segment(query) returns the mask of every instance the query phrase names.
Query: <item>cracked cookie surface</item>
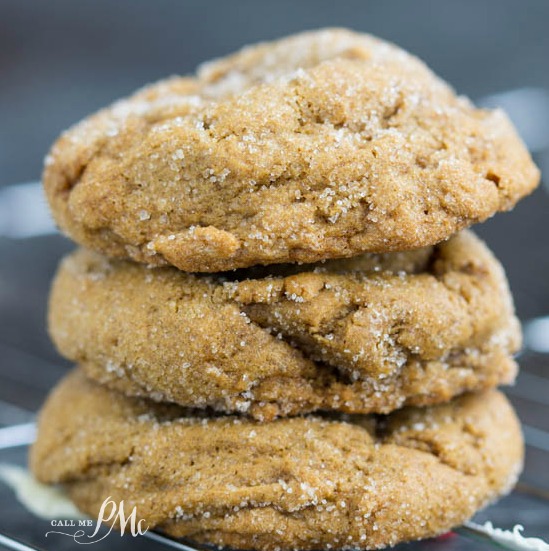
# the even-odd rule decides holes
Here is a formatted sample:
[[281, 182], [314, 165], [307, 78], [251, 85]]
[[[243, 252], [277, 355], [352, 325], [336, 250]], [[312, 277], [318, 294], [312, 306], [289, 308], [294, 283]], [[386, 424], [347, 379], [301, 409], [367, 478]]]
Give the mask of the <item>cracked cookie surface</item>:
[[124, 501], [128, 514], [134, 506], [147, 524], [176, 536], [239, 549], [372, 549], [443, 533], [472, 516], [477, 510], [512, 487], [522, 466], [523, 444], [517, 419], [505, 397], [496, 390], [460, 397], [446, 404], [422, 409], [408, 408], [387, 416], [308, 416], [263, 423], [237, 417], [196, 415], [181, 408], [123, 396], [85, 379], [81, 370], [75, 370], [52, 392], [40, 416], [37, 440], [31, 451], [31, 468], [41, 482], [62, 484], [80, 509], [95, 518], [104, 499], [110, 495], [115, 502]]
[[45, 160], [44, 185], [55, 217], [62, 230], [81, 244], [110, 256], [125, 257], [151, 264], [170, 264], [189, 272], [214, 272], [260, 264], [311, 262], [366, 253], [416, 249], [442, 241], [458, 230], [511, 207], [538, 184], [539, 172], [504, 113], [476, 109], [465, 99], [459, 97], [416, 58], [390, 44], [370, 36], [343, 30], [320, 30], [250, 47], [233, 55], [202, 66], [194, 77], [175, 77], [150, 86], [79, 123], [60, 137]]
[[89, 376], [126, 394], [144, 396], [192, 407], [211, 407], [219, 411], [247, 413], [262, 420], [321, 409], [357, 413], [386, 413], [405, 405], [422, 405], [446, 401], [456, 394], [512, 382], [517, 370], [511, 355], [520, 347], [520, 330], [503, 270], [486, 246], [467, 230], [438, 245], [404, 253], [370, 254], [308, 266], [283, 265], [243, 270], [227, 274], [195, 276], [170, 268], [151, 268], [129, 262], [112, 260], [81, 249], [63, 260], [51, 291], [49, 318], [50, 334], [62, 354], [83, 366]]

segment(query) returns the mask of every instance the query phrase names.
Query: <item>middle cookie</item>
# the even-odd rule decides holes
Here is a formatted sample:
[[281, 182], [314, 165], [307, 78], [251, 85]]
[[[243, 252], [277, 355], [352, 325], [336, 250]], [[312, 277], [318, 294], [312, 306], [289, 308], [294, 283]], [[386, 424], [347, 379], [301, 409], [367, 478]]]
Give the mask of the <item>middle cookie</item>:
[[170, 268], [152, 268], [123, 261], [110, 260], [85, 250], [76, 251], [62, 262], [53, 286], [50, 302], [49, 323], [52, 338], [63, 355], [83, 365], [89, 377], [127, 394], [174, 402], [189, 407], [209, 407], [226, 412], [246, 412], [260, 420], [321, 409], [357, 413], [387, 413], [404, 405], [425, 405], [446, 401], [459, 393], [512, 382], [517, 371], [512, 355], [520, 347], [520, 330], [503, 270], [486, 246], [467, 230], [438, 245], [405, 253], [371, 254], [319, 264], [273, 266], [208, 276], [195, 276]]

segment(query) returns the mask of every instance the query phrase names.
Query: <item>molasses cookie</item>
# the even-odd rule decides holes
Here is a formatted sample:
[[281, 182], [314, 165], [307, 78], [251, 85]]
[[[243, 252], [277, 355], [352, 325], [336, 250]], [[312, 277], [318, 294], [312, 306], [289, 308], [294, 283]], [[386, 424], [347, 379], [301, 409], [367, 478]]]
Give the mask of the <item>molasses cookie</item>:
[[176, 77], [154, 84], [92, 116], [61, 135], [46, 160], [44, 183], [54, 216], [62, 230], [79, 243], [108, 255], [156, 265], [170, 264], [189, 272], [214, 272], [262, 264], [308, 262], [353, 256], [366, 252], [390, 252], [417, 248], [438, 243], [459, 230], [511, 207], [538, 184], [539, 173], [509, 120], [501, 111], [478, 110], [466, 99], [458, 96], [417, 58], [378, 38], [343, 30], [320, 30], [246, 48], [234, 55], [203, 65], [193, 77]]
[[83, 366], [88, 376], [128, 395], [138, 395], [191, 407], [208, 407], [227, 412], [246, 412], [260, 420], [323, 409], [354, 413], [387, 413], [406, 404], [423, 405], [445, 401], [460, 393], [512, 382], [517, 370], [511, 355], [520, 347], [520, 330], [503, 270], [486, 246], [467, 230], [438, 245], [404, 253], [370, 254], [308, 266], [280, 265], [213, 275], [190, 275], [170, 267], [156, 268], [108, 258], [85, 250], [76, 251], [62, 262], [52, 288], [49, 317], [50, 334], [62, 354]]
[[79, 509], [95, 518], [105, 498], [123, 503], [127, 515], [134, 507], [146, 526], [177, 536], [236, 549], [276, 550], [375, 549], [405, 541], [438, 535], [462, 523], [482, 507], [512, 488], [522, 465], [523, 445], [518, 421], [506, 398], [497, 391], [462, 396], [447, 404], [422, 409], [408, 408], [387, 416], [307, 416], [262, 423], [240, 417], [196, 415], [178, 407], [123, 396], [85, 379], [81, 371], [72, 372], [53, 392], [41, 413], [37, 440], [31, 451], [31, 468], [40, 481], [62, 485]]

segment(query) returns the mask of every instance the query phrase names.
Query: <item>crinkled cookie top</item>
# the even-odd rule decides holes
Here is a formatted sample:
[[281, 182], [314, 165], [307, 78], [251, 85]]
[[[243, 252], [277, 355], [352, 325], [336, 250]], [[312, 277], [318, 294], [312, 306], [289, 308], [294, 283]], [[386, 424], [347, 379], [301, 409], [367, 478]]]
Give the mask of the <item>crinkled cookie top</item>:
[[176, 77], [154, 84], [94, 115], [62, 134], [45, 161], [44, 184], [55, 218], [65, 232], [80, 243], [111, 256], [126, 257], [151, 264], [171, 264], [185, 271], [213, 272], [260, 264], [315, 261], [352, 256], [360, 253], [398, 251], [435, 244], [462, 228], [510, 208], [537, 185], [540, 174], [507, 117], [500, 111], [479, 110], [458, 96], [419, 60], [396, 47], [369, 35], [330, 29], [300, 34], [270, 43], [248, 47], [231, 56], [203, 65], [194, 77]]

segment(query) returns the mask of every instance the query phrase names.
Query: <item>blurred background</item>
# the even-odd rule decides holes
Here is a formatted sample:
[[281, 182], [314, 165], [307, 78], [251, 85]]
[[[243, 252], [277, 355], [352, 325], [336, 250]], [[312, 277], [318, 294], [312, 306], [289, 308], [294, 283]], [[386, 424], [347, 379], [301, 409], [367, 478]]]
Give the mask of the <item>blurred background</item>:
[[[45, 315], [48, 287], [59, 257], [74, 246], [55, 233], [38, 186], [43, 159], [51, 143], [63, 129], [95, 110], [149, 82], [171, 74], [189, 73], [202, 61], [231, 52], [245, 44], [322, 26], [346, 26], [391, 40], [415, 54], [463, 94], [486, 106], [502, 105], [513, 118], [541, 169], [549, 171], [549, 3], [545, 0], [309, 0], [295, 1], [213, 0], [0, 0], [0, 427], [30, 420], [47, 392], [69, 365], [55, 353], [45, 331]], [[517, 386], [508, 392], [523, 418], [530, 445], [524, 482], [547, 497], [549, 478], [549, 355], [549, 293], [549, 187], [541, 187], [509, 214], [499, 215], [476, 229], [500, 259], [507, 270], [520, 318], [526, 323], [526, 349], [521, 360], [524, 371]], [[530, 526], [539, 535], [549, 536], [549, 509], [538, 508], [534, 501], [519, 506], [513, 501], [490, 510], [490, 518], [501, 524], [520, 523]], [[9, 521], [20, 527], [25, 522], [14, 517]]]

